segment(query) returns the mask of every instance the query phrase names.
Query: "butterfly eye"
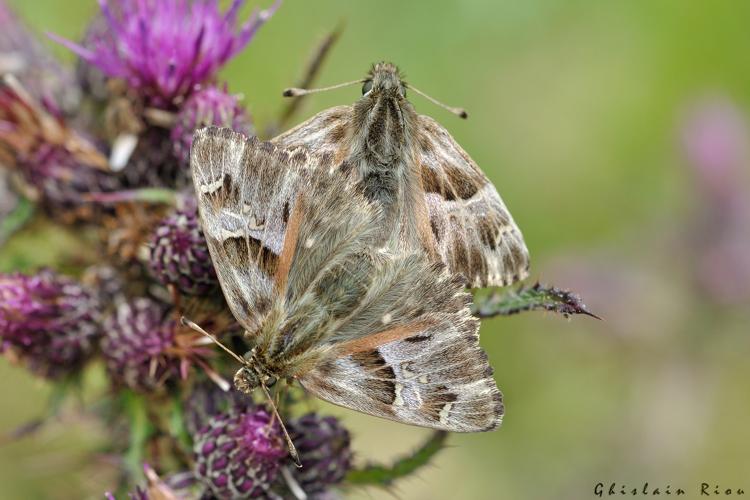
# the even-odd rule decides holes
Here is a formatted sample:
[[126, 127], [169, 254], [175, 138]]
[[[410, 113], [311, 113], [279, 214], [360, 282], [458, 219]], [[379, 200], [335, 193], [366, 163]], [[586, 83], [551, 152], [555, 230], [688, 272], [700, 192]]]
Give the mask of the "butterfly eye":
[[362, 94], [364, 95], [371, 91], [372, 90], [373, 84], [372, 80], [366, 80], [362, 88]]

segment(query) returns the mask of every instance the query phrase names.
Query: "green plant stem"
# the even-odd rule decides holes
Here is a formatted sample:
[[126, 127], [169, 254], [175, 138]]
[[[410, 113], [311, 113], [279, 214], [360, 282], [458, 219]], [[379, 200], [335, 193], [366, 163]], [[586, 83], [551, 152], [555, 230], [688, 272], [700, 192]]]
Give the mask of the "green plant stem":
[[125, 455], [125, 464], [131, 481], [135, 483], [142, 482], [144, 478], [143, 469], [146, 447], [148, 442], [154, 431], [153, 427], [148, 417], [147, 406], [146, 401], [139, 395], [130, 391], [125, 391], [122, 397], [123, 405], [128, 418], [129, 426], [129, 444], [128, 449]]
[[488, 318], [496, 316], [507, 316], [533, 310], [544, 310], [559, 313], [566, 317], [579, 314], [590, 316], [597, 319], [602, 319], [590, 312], [579, 296], [569, 291], [537, 283], [531, 286], [522, 286], [516, 289], [504, 290], [494, 290], [489, 295], [476, 297], [472, 306], [472, 313], [479, 318]]
[[443, 431], [433, 431], [429, 438], [418, 448], [412, 453], [397, 460], [391, 465], [370, 464], [358, 469], [350, 471], [346, 479], [346, 484], [361, 486], [372, 485], [384, 487], [388, 487], [396, 480], [410, 475], [428, 464], [437, 453], [445, 447], [447, 432]]

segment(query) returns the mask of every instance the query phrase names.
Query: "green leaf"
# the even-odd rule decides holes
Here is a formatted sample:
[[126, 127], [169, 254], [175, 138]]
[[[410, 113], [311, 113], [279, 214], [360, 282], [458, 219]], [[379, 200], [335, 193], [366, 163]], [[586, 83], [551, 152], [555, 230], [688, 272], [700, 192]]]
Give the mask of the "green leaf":
[[388, 466], [375, 464], [369, 464], [360, 469], [351, 470], [345, 480], [346, 484], [361, 486], [372, 485], [385, 487], [389, 486], [396, 480], [410, 475], [429, 463], [436, 454], [445, 447], [447, 432], [443, 431], [433, 431], [429, 438], [418, 448], [412, 453], [397, 460], [393, 464]]
[[516, 289], [504, 290], [494, 290], [488, 295], [475, 297], [472, 312], [477, 318], [488, 318], [496, 316], [506, 316], [533, 310], [544, 310], [559, 313], [566, 317], [577, 314], [587, 315], [597, 319], [601, 319], [587, 309], [579, 296], [569, 291], [537, 283], [531, 286], [522, 286]]

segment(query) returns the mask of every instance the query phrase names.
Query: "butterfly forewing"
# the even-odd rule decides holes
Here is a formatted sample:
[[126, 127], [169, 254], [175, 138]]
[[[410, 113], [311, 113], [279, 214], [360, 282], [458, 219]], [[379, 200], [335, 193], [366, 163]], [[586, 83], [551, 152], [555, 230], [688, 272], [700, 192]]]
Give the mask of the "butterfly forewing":
[[420, 115], [417, 154], [430, 223], [439, 255], [452, 271], [462, 274], [468, 279], [471, 287], [505, 286], [528, 277], [529, 259], [528, 251], [520, 231], [493, 185], [476, 164], [443, 127], [430, 117]]
[[351, 106], [337, 106], [323, 111], [286, 132], [281, 134], [271, 141], [281, 147], [294, 147], [303, 146], [320, 154], [329, 153], [338, 158], [338, 165], [345, 158], [346, 150], [344, 146], [350, 138], [352, 118], [353, 111]]
[[275, 277], [283, 247], [287, 223], [294, 203], [294, 198], [307, 177], [306, 171], [311, 168], [311, 157], [302, 150], [290, 151], [253, 139], [249, 139], [228, 129], [210, 127], [197, 131], [191, 152], [191, 166], [201, 220], [211, 256], [224, 293], [235, 317], [249, 332], [257, 329], [273, 298]]

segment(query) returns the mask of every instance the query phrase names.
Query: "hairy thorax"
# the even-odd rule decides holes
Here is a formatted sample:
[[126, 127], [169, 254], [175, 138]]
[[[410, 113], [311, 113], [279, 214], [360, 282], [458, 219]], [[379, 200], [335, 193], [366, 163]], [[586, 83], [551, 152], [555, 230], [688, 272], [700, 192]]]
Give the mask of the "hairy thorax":
[[411, 165], [414, 124], [416, 120], [416, 113], [406, 99], [395, 93], [381, 93], [370, 98], [364, 98], [354, 105], [354, 134], [352, 134], [347, 169], [361, 187], [363, 193], [367, 199], [377, 203], [383, 212], [384, 218], [383, 224], [384, 238], [396, 237], [402, 239], [414, 233], [405, 217], [411, 200], [419, 190], [419, 182]]

